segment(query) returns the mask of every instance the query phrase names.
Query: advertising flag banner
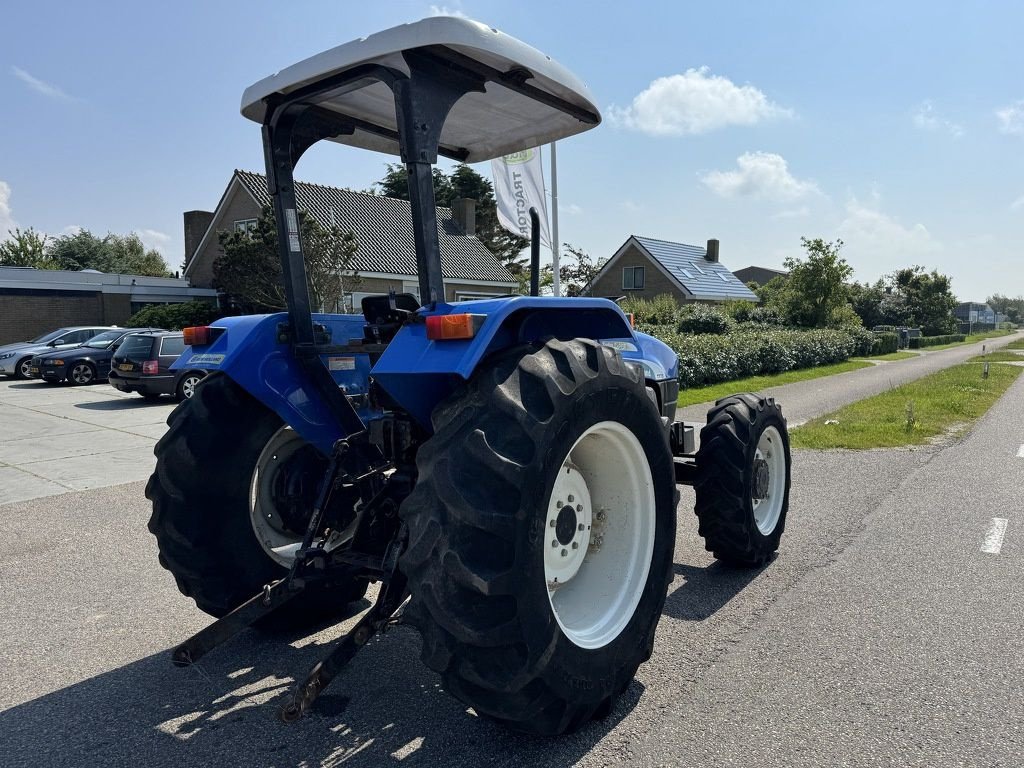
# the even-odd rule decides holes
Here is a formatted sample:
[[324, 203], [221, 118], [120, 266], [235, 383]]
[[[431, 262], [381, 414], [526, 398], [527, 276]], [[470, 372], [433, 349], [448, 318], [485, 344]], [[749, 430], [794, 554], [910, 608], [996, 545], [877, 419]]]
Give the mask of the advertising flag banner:
[[531, 232], [529, 209], [535, 207], [540, 219], [541, 244], [549, 248], [551, 243], [540, 149], [536, 148], [511, 154], [491, 161], [499, 222], [506, 229], [529, 240]]

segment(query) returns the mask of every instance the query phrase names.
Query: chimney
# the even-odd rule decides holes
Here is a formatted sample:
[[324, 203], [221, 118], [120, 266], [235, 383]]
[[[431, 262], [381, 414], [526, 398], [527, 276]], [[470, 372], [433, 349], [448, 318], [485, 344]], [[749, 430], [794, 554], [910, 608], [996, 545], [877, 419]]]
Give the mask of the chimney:
[[705, 259], [709, 262], [716, 263], [719, 261], [719, 241], [716, 239], [709, 239], [707, 243]]
[[476, 200], [469, 198], [456, 198], [451, 202], [451, 206], [453, 218], [457, 226], [468, 236], [475, 236], [475, 216]]
[[212, 221], [214, 216], [213, 212], [195, 210], [183, 213], [184, 225], [185, 265], [188, 265]]

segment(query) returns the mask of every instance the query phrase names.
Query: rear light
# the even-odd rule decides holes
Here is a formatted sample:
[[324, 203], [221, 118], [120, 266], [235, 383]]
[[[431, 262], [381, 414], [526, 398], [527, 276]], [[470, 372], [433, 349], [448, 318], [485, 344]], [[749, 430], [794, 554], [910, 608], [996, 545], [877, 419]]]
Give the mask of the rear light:
[[448, 315], [435, 315], [426, 317], [426, 332], [428, 340], [461, 340], [473, 338], [483, 323], [486, 316], [479, 314], [452, 314]]
[[211, 344], [222, 329], [217, 329], [207, 326], [199, 326], [197, 327], [187, 327], [183, 329], [183, 338], [184, 344], [190, 346]]
[[154, 375], [159, 372], [159, 360], [151, 360], [143, 362], [142, 367], [142, 374]]

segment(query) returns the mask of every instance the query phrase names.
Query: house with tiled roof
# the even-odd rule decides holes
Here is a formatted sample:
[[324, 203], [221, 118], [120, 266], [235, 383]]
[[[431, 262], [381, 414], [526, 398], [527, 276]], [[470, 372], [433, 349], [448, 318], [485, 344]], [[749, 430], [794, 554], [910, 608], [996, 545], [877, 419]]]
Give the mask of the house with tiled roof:
[[718, 302], [729, 300], [758, 301], [758, 297], [719, 260], [719, 240], [708, 240], [706, 248], [635, 235], [631, 235], [611, 257], [589, 284], [586, 292], [592, 296], [614, 298], [625, 296], [649, 298], [665, 294], [673, 296], [679, 303]]
[[[418, 294], [418, 287], [410, 205], [408, 201], [297, 181], [295, 185], [298, 208], [314, 218], [323, 226], [335, 226], [354, 233], [358, 246], [350, 266], [360, 277], [358, 291], [346, 299], [357, 308], [363, 296], [394, 291]], [[518, 282], [475, 235], [475, 201], [462, 198], [450, 208], [436, 208], [442, 271], [449, 301], [505, 295], [513, 291]], [[221, 252], [218, 233], [254, 227], [262, 209], [271, 205], [266, 175], [236, 170], [214, 211], [189, 211], [184, 214], [185, 256], [185, 275], [195, 286], [214, 287], [213, 264]]]

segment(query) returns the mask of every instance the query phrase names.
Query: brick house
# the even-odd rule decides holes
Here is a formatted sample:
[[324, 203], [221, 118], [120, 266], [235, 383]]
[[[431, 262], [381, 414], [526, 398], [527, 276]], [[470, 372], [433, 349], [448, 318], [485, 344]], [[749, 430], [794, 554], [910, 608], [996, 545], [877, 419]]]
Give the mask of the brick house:
[[678, 303], [715, 302], [740, 299], [756, 302], [758, 297], [719, 261], [719, 241], [713, 239], [708, 241], [707, 248], [631, 235], [607, 262], [589, 285], [586, 292], [593, 296], [613, 298], [628, 296], [649, 298], [669, 293]]
[[[385, 293], [391, 290], [419, 295], [410, 203], [406, 201], [333, 187], [301, 182], [295, 183], [298, 208], [312, 216], [323, 226], [335, 226], [354, 233], [358, 246], [350, 266], [361, 278], [358, 290], [346, 299], [346, 304], [358, 308], [363, 296]], [[475, 235], [475, 200], [461, 199], [451, 208], [437, 207], [437, 216], [442, 268], [448, 301], [506, 295], [516, 289], [517, 281]], [[184, 213], [185, 274], [195, 286], [214, 287], [213, 263], [221, 253], [217, 233], [253, 227], [263, 208], [271, 205], [265, 175], [236, 170], [214, 211], [191, 211]]]

